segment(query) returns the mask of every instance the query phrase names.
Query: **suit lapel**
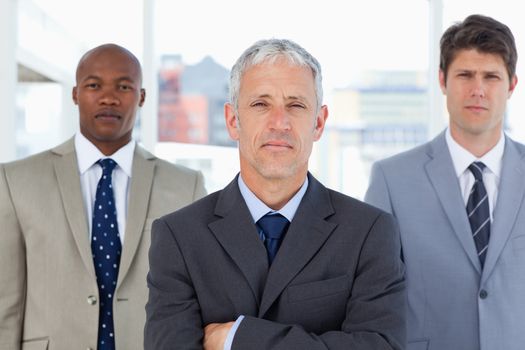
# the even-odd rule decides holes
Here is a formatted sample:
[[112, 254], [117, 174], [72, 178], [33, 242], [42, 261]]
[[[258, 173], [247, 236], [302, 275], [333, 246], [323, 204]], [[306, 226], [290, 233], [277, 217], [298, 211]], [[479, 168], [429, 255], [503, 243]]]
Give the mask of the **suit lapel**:
[[88, 225], [81, 188], [78, 168], [78, 164], [74, 147], [74, 141], [71, 139], [52, 150], [57, 156], [54, 161], [54, 165], [58, 186], [63, 203], [65, 213], [68, 221], [75, 241], [81, 257], [87, 269], [94, 278], [95, 274], [89, 238]]
[[449, 150], [446, 144], [444, 132], [431, 142], [429, 150], [429, 154], [432, 159], [426, 164], [425, 168], [428, 176], [441, 203], [443, 209], [456, 235], [467, 255], [477, 271], [481, 274], [481, 268], [471, 231], [458, 182], [453, 165]]
[[266, 250], [258, 235], [255, 225], [244, 200], [238, 189], [237, 176], [221, 193], [216, 205], [215, 214], [220, 217], [218, 220], [211, 222], [208, 226], [223, 248], [232, 259], [244, 276], [248, 283], [252, 291], [258, 306], [268, 271], [268, 264]]
[[506, 138], [506, 144], [503, 159], [497, 201], [493, 216], [494, 218], [491, 230], [491, 236], [482, 278], [482, 283], [487, 279], [494, 267], [510, 235], [522, 204], [525, 193], [525, 165], [521, 155], [517, 149], [515, 144], [510, 138]]
[[137, 250], [140, 240], [141, 240], [148, 211], [148, 205], [152, 187], [155, 167], [154, 156], [147, 152], [138, 145], [136, 145], [133, 161], [127, 214], [126, 225], [122, 255], [120, 263], [117, 287], [123, 281], [130, 267]]
[[309, 186], [293, 219], [286, 235], [269, 271], [259, 311], [259, 317], [264, 317], [264, 315], [290, 282], [314, 256], [331, 234], [337, 225], [323, 220], [334, 213], [327, 189], [311, 176], [309, 174]]

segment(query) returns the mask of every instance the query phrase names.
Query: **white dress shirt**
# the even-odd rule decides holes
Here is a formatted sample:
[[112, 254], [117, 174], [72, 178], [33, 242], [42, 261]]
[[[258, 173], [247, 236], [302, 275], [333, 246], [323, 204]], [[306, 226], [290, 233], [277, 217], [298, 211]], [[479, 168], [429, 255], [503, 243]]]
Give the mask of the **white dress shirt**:
[[453, 139], [449, 129], [447, 129], [446, 136], [447, 145], [452, 158], [453, 163], [460, 187], [465, 206], [468, 200], [475, 179], [468, 167], [473, 161], [482, 161], [486, 166], [483, 172], [483, 180], [488, 196], [491, 223], [493, 220], [493, 213], [497, 200], [500, 177], [501, 172], [502, 160], [505, 144], [505, 137], [503, 131], [497, 144], [488, 152], [479, 159], [460, 145]]
[[98, 159], [111, 158], [118, 164], [115, 168], [112, 175], [112, 185], [114, 193], [119, 234], [122, 245], [124, 243], [129, 191], [134, 150], [135, 148], [135, 141], [131, 141], [116, 152], [110, 156], [106, 156], [81, 133], [75, 134], [75, 146], [78, 163], [78, 168], [80, 176], [81, 186], [88, 223], [90, 239], [91, 241], [92, 218], [92, 214], [96, 195], [96, 191], [98, 183], [102, 174], [102, 168], [97, 163]]

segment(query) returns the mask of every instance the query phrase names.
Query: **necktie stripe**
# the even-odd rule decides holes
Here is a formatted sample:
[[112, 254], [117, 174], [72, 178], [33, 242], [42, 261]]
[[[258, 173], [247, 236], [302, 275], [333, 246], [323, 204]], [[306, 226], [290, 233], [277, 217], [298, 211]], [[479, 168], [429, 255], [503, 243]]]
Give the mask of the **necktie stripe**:
[[[483, 171], [483, 170], [485, 167], [486, 166], [482, 163], [480, 162], [475, 162], [471, 164], [472, 167], [478, 171], [478, 175], [482, 175]], [[481, 167], [479, 164], [479, 163], [483, 164]]]
[[486, 245], [486, 246], [482, 248], [480, 252], [478, 253], [478, 257], [479, 256], [485, 253], [485, 252], [488, 248], [488, 245]]
[[486, 194], [481, 200], [470, 213], [468, 216], [471, 217], [480, 206], [481, 205], [482, 205], [484, 201], [488, 199], [488, 195]]
[[476, 237], [479, 232], [490, 222], [490, 218], [487, 218], [485, 222], [483, 222], [481, 226], [473, 233], [473, 237]]

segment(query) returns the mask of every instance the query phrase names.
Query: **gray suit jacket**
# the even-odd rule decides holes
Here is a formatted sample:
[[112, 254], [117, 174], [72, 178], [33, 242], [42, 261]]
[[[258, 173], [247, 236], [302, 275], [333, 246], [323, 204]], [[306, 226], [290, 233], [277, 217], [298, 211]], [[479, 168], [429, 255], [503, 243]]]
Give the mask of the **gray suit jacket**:
[[[74, 143], [72, 139], [57, 147], [29, 158], [0, 166], [0, 349], [38, 349], [61, 350], [96, 348], [99, 305], [89, 303], [99, 298], [89, 239], [88, 224], [82, 197]], [[145, 307], [147, 296], [146, 276], [148, 269], [147, 253], [150, 243], [150, 226], [154, 219], [204, 196], [203, 177], [197, 172], [170, 164], [155, 157], [137, 145], [133, 160], [125, 238], [114, 301], [114, 318], [117, 349], [142, 349]]]
[[481, 269], [459, 185], [443, 132], [430, 142], [407, 152], [379, 162], [373, 166], [370, 186], [366, 196], [366, 201], [394, 214], [400, 226], [403, 253], [407, 270], [407, 281], [409, 308], [408, 319], [408, 349], [447, 350], [492, 350], [497, 349], [514, 350], [523, 349], [525, 342], [525, 207], [523, 203], [525, 196], [525, 147], [506, 137], [501, 176], [485, 267]]
[[145, 349], [202, 349], [203, 326], [210, 323], [233, 321], [240, 315], [246, 315], [235, 335], [232, 349], [375, 349], [403, 349], [405, 340], [405, 308], [404, 269], [400, 256], [400, 241], [391, 216], [359, 201], [327, 189], [310, 176], [307, 190], [272, 265], [268, 266], [267, 254], [235, 179], [223, 190], [210, 195], [183, 209], [155, 221], [153, 225], [148, 282], [150, 293], [146, 310]]

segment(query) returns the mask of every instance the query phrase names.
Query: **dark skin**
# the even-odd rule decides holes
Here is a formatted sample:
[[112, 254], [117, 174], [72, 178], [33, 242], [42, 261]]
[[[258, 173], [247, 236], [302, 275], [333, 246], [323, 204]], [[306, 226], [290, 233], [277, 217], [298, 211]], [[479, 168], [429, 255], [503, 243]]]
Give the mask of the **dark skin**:
[[73, 89], [72, 94], [74, 103], [78, 105], [79, 111], [80, 132], [101, 151], [104, 155], [109, 156], [131, 141], [132, 132], [138, 110], [145, 102], [145, 91], [142, 87], [142, 74], [140, 65], [136, 57], [130, 52], [124, 48], [113, 44], [107, 44], [94, 48], [86, 53], [79, 62], [76, 73], [76, 85]]

